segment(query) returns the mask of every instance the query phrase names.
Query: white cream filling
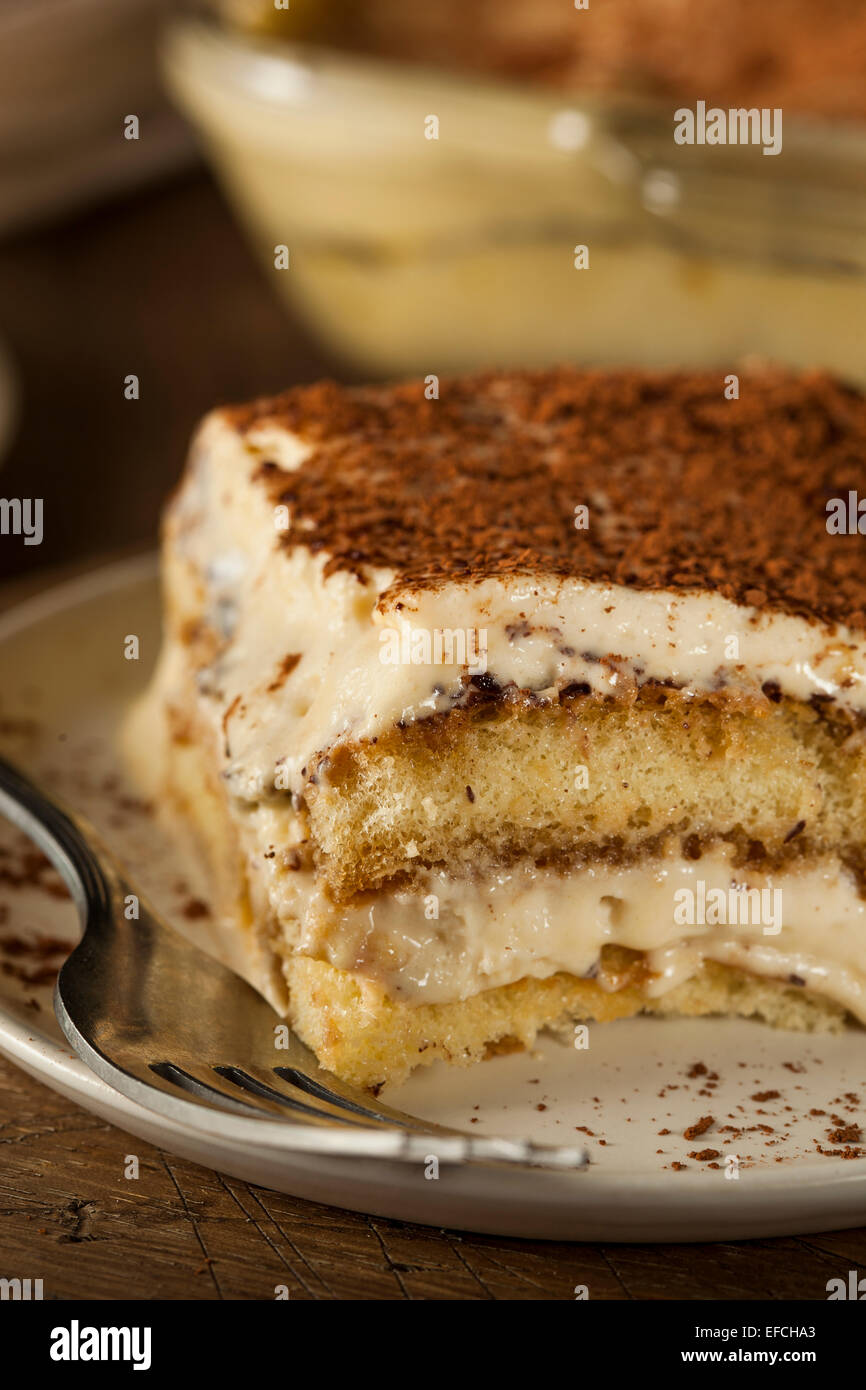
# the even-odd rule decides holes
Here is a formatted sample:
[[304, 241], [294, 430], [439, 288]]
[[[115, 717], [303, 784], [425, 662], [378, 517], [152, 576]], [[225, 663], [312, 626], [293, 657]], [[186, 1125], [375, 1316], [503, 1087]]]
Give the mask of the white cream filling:
[[286, 872], [275, 859], [267, 872], [269, 897], [291, 948], [354, 972], [380, 985], [390, 997], [418, 1004], [457, 1001], [525, 977], [545, 978], [561, 970], [581, 977], [593, 972], [605, 944], [646, 952], [653, 978], [648, 993], [658, 997], [690, 977], [706, 959], [786, 982], [802, 984], [832, 998], [866, 1022], [866, 905], [849, 873], [832, 857], [775, 873], [733, 868], [728, 846], [705, 853], [699, 861], [683, 860], [674, 849], [665, 857], [622, 868], [599, 863], [568, 875], [527, 865], [478, 882], [451, 879], [445, 872], [429, 872], [419, 891], [384, 891], [361, 905], [338, 909], [317, 889], [312, 871]]
[[[712, 592], [643, 591], [576, 580], [491, 579], [383, 597], [395, 576], [385, 569], [363, 582], [343, 571], [323, 579], [324, 557], [277, 545], [280, 524], [261, 484], [250, 482], [256, 466], [267, 457], [289, 471], [301, 466], [310, 448], [283, 430], [258, 431], [247, 444], [216, 414], [201, 429], [186, 482], [172, 511], [171, 536], [192, 583], [203, 583], [207, 613], [230, 630], [232, 639], [210, 679], [212, 718], [219, 724], [227, 710], [228, 774], [234, 795], [253, 801], [271, 792], [278, 767], [280, 790], [300, 790], [311, 761], [338, 740], [372, 738], [395, 724], [451, 708], [470, 672], [466, 660], [389, 660], [398, 652], [463, 657], [458, 642], [450, 652], [442, 632], [462, 634], [470, 657], [481, 633], [486, 671], [499, 682], [551, 696], [573, 682], [610, 694], [631, 680], [671, 680], [695, 693], [723, 688], [753, 692], [769, 681], [800, 701], [824, 693], [850, 709], [866, 710], [866, 638], [861, 634], [736, 605]], [[268, 688], [287, 654], [301, 656], [295, 670], [276, 690]]]

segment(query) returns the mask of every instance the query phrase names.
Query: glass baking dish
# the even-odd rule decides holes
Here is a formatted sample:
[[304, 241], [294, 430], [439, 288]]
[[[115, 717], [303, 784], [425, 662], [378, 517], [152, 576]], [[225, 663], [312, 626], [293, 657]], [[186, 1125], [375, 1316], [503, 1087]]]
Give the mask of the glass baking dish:
[[[174, 97], [198, 129], [216, 171], [281, 295], [303, 313], [334, 352], [374, 375], [440, 372], [483, 366], [540, 366], [558, 362], [725, 367], [754, 354], [799, 366], [827, 366], [854, 380], [866, 381], [866, 131], [859, 126], [785, 121], [782, 153], [765, 157], [760, 147], [678, 146], [673, 140], [673, 112], [622, 101], [576, 102], [555, 92], [422, 68], [310, 45], [254, 39], [199, 17], [176, 19], [164, 41], [164, 68]], [[289, 249], [288, 268], [276, 268], [281, 245]]]

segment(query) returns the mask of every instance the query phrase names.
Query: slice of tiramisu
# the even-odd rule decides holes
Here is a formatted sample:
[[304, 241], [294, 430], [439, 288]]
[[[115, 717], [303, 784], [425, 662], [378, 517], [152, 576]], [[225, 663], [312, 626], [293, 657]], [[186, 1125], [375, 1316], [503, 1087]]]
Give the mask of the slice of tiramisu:
[[193, 834], [209, 860], [218, 926], [245, 970], [328, 1068], [352, 1082], [377, 1087], [439, 1057], [463, 1063], [533, 1040], [538, 1031], [637, 1013], [754, 1015], [781, 1026], [813, 1030], [866, 1016], [866, 499], [866, 398], [824, 375], [558, 371], [348, 390], [326, 383], [209, 416], [196, 437], [185, 479], [167, 514], [164, 542], [165, 646], [154, 682], [126, 728], [126, 745], [152, 797]]

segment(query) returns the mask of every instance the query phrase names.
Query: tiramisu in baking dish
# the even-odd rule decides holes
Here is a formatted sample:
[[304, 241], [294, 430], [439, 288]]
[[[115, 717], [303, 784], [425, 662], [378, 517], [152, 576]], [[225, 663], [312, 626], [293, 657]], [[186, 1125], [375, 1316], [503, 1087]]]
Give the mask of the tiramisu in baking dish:
[[636, 1014], [743, 1014], [795, 1029], [836, 1027], [866, 1012], [866, 502], [866, 398], [826, 376], [769, 371], [663, 374], [562, 370], [355, 389], [323, 384], [208, 416], [195, 439], [185, 478], [167, 513], [164, 538], [165, 643], [156, 677], [126, 729], [126, 747], [152, 797], [204, 850], [212, 875], [215, 937], [231, 938], [244, 970], [330, 1070], [361, 1086], [380, 1086], [438, 1058], [466, 1064], [499, 1049], [530, 1045], [539, 1030]]

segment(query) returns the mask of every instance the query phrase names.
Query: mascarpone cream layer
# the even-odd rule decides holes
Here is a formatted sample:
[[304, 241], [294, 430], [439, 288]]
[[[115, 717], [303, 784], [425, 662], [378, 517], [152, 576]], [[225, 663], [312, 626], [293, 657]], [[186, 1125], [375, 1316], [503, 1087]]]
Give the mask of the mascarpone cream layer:
[[417, 1004], [457, 1001], [525, 977], [545, 978], [559, 971], [593, 976], [602, 948], [609, 943], [647, 953], [653, 978], [647, 992], [656, 998], [689, 978], [706, 959], [763, 976], [805, 986], [840, 1003], [866, 1023], [866, 906], [849, 874], [832, 857], [770, 875], [732, 867], [728, 846], [693, 861], [670, 856], [628, 867], [593, 866], [569, 876], [529, 866], [477, 882], [459, 881], [432, 870], [419, 892], [384, 891], [354, 909], [335, 909], [316, 885], [312, 872], [286, 873], [270, 860], [268, 893], [291, 949], [356, 973], [395, 999]]
[[[301, 467], [311, 447], [286, 431], [262, 428], [243, 439], [219, 413], [208, 418], [198, 435], [185, 481], [169, 515], [170, 587], [192, 594], [226, 638], [226, 648], [199, 683], [215, 724], [224, 725], [229, 785], [236, 796], [255, 802], [272, 791], [277, 767], [280, 790], [300, 790], [314, 757], [338, 741], [373, 738], [394, 724], [449, 710], [465, 696], [468, 678], [482, 671], [498, 682], [551, 697], [574, 682], [611, 695], [636, 681], [669, 680], [696, 694], [723, 689], [753, 693], [768, 681], [799, 701], [824, 694], [850, 710], [866, 711], [866, 635], [782, 614], [738, 606], [710, 591], [646, 591], [578, 580], [503, 577], [418, 590], [398, 587], [390, 570], [375, 570], [364, 580], [343, 571], [324, 577], [325, 556], [278, 543], [286, 524], [312, 540], [304, 519], [278, 514], [254, 473], [265, 458], [289, 471]], [[289, 677], [273, 684], [287, 656], [300, 657]]]

